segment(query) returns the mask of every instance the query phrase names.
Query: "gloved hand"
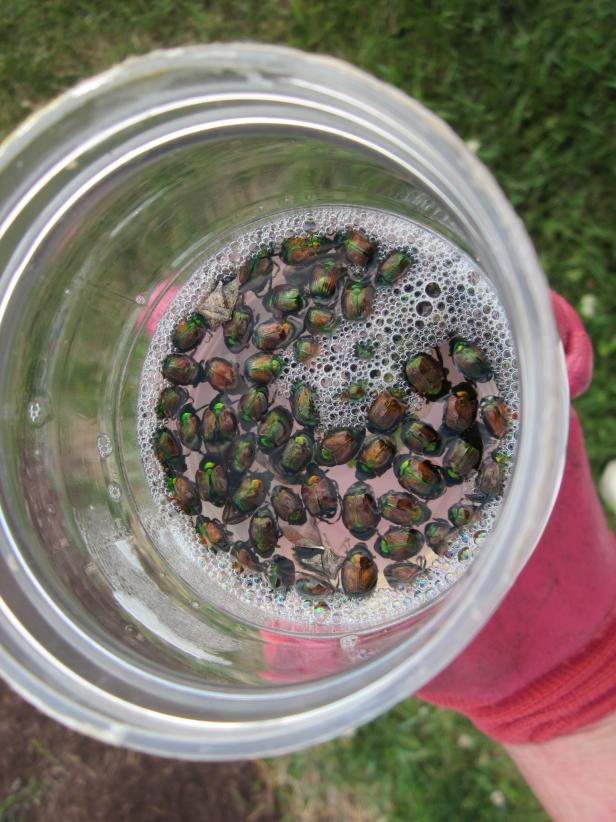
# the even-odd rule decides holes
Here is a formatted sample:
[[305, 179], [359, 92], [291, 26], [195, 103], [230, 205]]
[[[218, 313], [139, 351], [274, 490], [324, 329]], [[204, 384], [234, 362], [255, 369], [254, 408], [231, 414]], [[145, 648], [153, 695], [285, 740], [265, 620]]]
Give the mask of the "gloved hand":
[[[608, 528], [591, 477], [580, 426], [575, 411], [571, 410], [569, 439], [563, 481], [551, 517], [536, 550], [490, 621], [459, 657], [417, 694], [422, 699], [467, 715], [482, 732], [506, 743], [539, 742], [559, 736], [603, 717], [616, 709], [616, 540]], [[572, 398], [587, 389], [592, 373], [592, 348], [578, 315], [562, 297], [553, 293], [553, 306], [565, 351]]]

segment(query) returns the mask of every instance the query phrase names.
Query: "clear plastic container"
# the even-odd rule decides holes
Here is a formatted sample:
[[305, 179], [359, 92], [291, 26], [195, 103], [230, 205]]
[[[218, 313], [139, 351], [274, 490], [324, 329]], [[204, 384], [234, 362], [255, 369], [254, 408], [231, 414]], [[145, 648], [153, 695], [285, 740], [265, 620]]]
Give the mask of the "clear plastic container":
[[[218, 760], [276, 754], [322, 741], [374, 717], [425, 683], [457, 655], [487, 620], [530, 555], [550, 512], [562, 473], [568, 404], [562, 354], [542, 273], [526, 233], [492, 177], [443, 122], [398, 91], [341, 62], [270, 45], [232, 44], [157, 52], [127, 62], [76, 87], [24, 123], [3, 146], [0, 155], [0, 341], [1, 419], [1, 667], [8, 682], [33, 704], [73, 728], [106, 741], [162, 755]], [[231, 615], [215, 585], [198, 591], [182, 562], [170, 563], [148, 524], [153, 505], [143, 474], [136, 441], [136, 403], [141, 366], [148, 341], [147, 318], [170, 285], [182, 285], [197, 261], [240, 226], [289, 208], [335, 203], [384, 209], [432, 227], [478, 259], [505, 308], [514, 334], [520, 370], [521, 428], [513, 476], [496, 525], [477, 561], [457, 584], [414, 617], [351, 635], [332, 632], [312, 637]]]

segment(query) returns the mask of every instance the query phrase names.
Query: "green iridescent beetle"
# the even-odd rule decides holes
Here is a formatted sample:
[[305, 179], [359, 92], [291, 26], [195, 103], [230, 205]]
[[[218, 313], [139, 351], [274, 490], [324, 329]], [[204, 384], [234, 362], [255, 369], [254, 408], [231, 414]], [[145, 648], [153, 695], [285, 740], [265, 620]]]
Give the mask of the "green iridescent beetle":
[[367, 413], [368, 423], [368, 428], [374, 431], [386, 433], [394, 431], [396, 429], [406, 410], [406, 404], [396, 397], [388, 390], [382, 390], [374, 399], [369, 408]]
[[442, 519], [437, 519], [428, 523], [425, 527], [425, 539], [430, 548], [439, 556], [445, 556], [448, 552], [456, 536], [456, 531], [448, 522]]
[[344, 258], [349, 264], [359, 266], [365, 266], [369, 264], [374, 256], [376, 249], [376, 245], [368, 238], [366, 234], [357, 229], [353, 229], [344, 234], [337, 235], [336, 240], [342, 247]]
[[218, 457], [210, 455], [206, 455], [201, 461], [195, 477], [197, 487], [201, 499], [214, 505], [219, 506], [224, 505], [227, 499], [229, 490], [227, 474], [225, 466]]
[[483, 503], [496, 497], [502, 495], [504, 483], [506, 458], [504, 455], [494, 453], [486, 457], [481, 464], [472, 498], [477, 500]]
[[321, 343], [313, 337], [307, 336], [302, 336], [295, 340], [293, 344], [293, 352], [296, 360], [302, 363], [306, 363], [318, 356], [321, 350]]
[[237, 435], [238, 427], [237, 418], [232, 407], [223, 401], [220, 397], [216, 397], [203, 412], [202, 419], [202, 434], [203, 438], [206, 443], [216, 443], [229, 442]]
[[486, 382], [493, 378], [493, 369], [484, 351], [477, 345], [461, 338], [453, 338], [450, 343], [450, 351], [454, 364], [467, 380], [478, 382]]
[[433, 401], [439, 399], [448, 392], [450, 385], [446, 377], [446, 372], [441, 362], [430, 355], [422, 352], [414, 356], [406, 362], [404, 370], [407, 381], [412, 389], [425, 399]]
[[250, 388], [242, 395], [239, 401], [240, 419], [247, 425], [251, 425], [260, 421], [267, 412], [269, 405], [269, 393], [267, 387], [263, 385], [258, 385]]
[[186, 404], [179, 413], [178, 420], [178, 434], [183, 445], [191, 451], [199, 451], [202, 443], [201, 424], [200, 420], [191, 404]]
[[364, 543], [357, 543], [348, 553], [341, 568], [341, 583], [344, 593], [352, 597], [366, 596], [376, 586], [378, 578], [378, 569], [373, 556]]
[[394, 472], [401, 486], [406, 490], [428, 500], [435, 499], [442, 495], [446, 488], [446, 484], [441, 469], [428, 460], [420, 460], [411, 456], [399, 455], [394, 461]]
[[249, 528], [249, 536], [251, 543], [255, 550], [260, 556], [265, 558], [271, 556], [277, 547], [281, 534], [275, 517], [271, 510], [266, 505], [255, 511], [251, 518]]
[[269, 293], [264, 300], [264, 306], [275, 316], [282, 317], [298, 313], [303, 310], [306, 304], [302, 289], [291, 285], [281, 285], [273, 288]]
[[202, 342], [209, 327], [207, 320], [201, 313], [194, 312], [187, 317], [179, 321], [172, 333], [172, 343], [178, 352], [186, 352], [192, 350]]
[[245, 571], [254, 572], [259, 572], [265, 569], [259, 560], [250, 543], [242, 541], [236, 541], [231, 548], [230, 553], [233, 558], [233, 569], [238, 575]]
[[267, 579], [272, 589], [280, 594], [285, 594], [295, 584], [295, 567], [293, 561], [279, 554], [275, 554], [272, 558], [267, 573]]
[[442, 439], [438, 431], [428, 424], [416, 417], [412, 416], [408, 416], [403, 423], [400, 433], [402, 441], [410, 451], [424, 455], [435, 456], [440, 454], [443, 446]]
[[443, 415], [443, 425], [450, 431], [457, 433], [464, 433], [475, 421], [478, 407], [477, 394], [471, 383], [463, 382], [453, 387], [450, 394], [447, 398], [444, 408]]
[[378, 554], [387, 559], [401, 561], [409, 559], [417, 555], [422, 549], [424, 542], [424, 537], [418, 530], [405, 526], [399, 526], [388, 529], [384, 535], [379, 535], [375, 543], [375, 549]]
[[281, 251], [281, 256], [284, 262], [288, 264], [296, 264], [303, 263], [328, 250], [331, 246], [331, 242], [324, 236], [313, 234], [308, 235], [292, 237], [285, 239], [282, 244]]
[[373, 341], [369, 340], [359, 340], [354, 345], [353, 351], [356, 358], [364, 361], [368, 361], [374, 358], [375, 354], [375, 345]]
[[397, 250], [388, 255], [388, 257], [380, 262], [377, 271], [375, 278], [375, 283], [379, 286], [390, 286], [405, 276], [411, 266], [415, 261], [414, 254]]
[[359, 451], [357, 456], [356, 469], [358, 475], [365, 478], [370, 478], [380, 476], [390, 468], [396, 455], [396, 444], [392, 438], [383, 434], [377, 434], [366, 438]]
[[382, 517], [398, 525], [417, 525], [422, 524], [430, 518], [430, 510], [427, 505], [414, 497], [410, 494], [402, 492], [388, 491], [379, 498], [379, 507]]
[[291, 435], [279, 454], [273, 459], [273, 464], [276, 470], [281, 476], [290, 481], [297, 480], [299, 474], [301, 474], [313, 460], [315, 447], [314, 441], [310, 435], [304, 431], [300, 431]]
[[443, 469], [446, 481], [450, 484], [456, 484], [461, 482], [468, 477], [473, 470], [477, 468], [481, 460], [482, 454], [481, 442], [472, 442], [465, 438], [460, 438], [451, 442], [448, 447], [443, 458]]
[[509, 413], [507, 406], [502, 399], [496, 396], [485, 396], [480, 402], [479, 407], [482, 420], [490, 435], [499, 439], [503, 437], [507, 432]]
[[246, 433], [235, 438], [231, 443], [227, 452], [226, 457], [227, 469], [232, 480], [236, 480], [242, 477], [251, 467], [256, 455], [257, 448], [256, 437], [250, 433]]
[[222, 515], [223, 522], [230, 524], [236, 524], [242, 521], [263, 504], [267, 493], [267, 483], [262, 476], [246, 475], [242, 480], [231, 496], [226, 499]]
[[338, 509], [339, 497], [337, 484], [322, 472], [312, 471], [305, 479], [301, 487], [301, 496], [305, 506], [311, 515], [320, 519], [330, 519], [336, 515]]
[[220, 551], [228, 552], [230, 548], [229, 534], [224, 527], [218, 520], [199, 515], [195, 524], [195, 528], [201, 542], [216, 554]]
[[330, 466], [345, 464], [355, 457], [361, 446], [364, 436], [364, 428], [340, 427], [326, 431], [317, 448], [317, 459], [320, 464]]
[[222, 393], [235, 391], [239, 385], [239, 377], [236, 365], [220, 357], [212, 357], [205, 363], [205, 378], [216, 391]]
[[201, 511], [201, 502], [198, 491], [197, 486], [186, 477], [180, 476], [167, 477], [167, 489], [170, 499], [185, 513], [191, 515], [199, 514]]
[[341, 308], [344, 318], [351, 321], [362, 321], [367, 319], [373, 313], [375, 291], [372, 285], [354, 281], [350, 281], [345, 284], [341, 298]]
[[152, 442], [155, 455], [158, 460], [165, 469], [180, 472], [186, 471], [186, 463], [183, 454], [181, 442], [177, 434], [166, 427], [162, 427], [155, 432]]
[[338, 395], [338, 400], [345, 402], [359, 402], [365, 398], [369, 388], [369, 384], [366, 380], [361, 382], [351, 383], [343, 388]]
[[163, 360], [162, 369], [162, 374], [164, 378], [175, 385], [191, 385], [196, 386], [203, 378], [203, 371], [201, 365], [189, 355], [185, 354], [170, 354]]
[[281, 373], [284, 366], [284, 361], [278, 356], [274, 354], [258, 353], [247, 358], [244, 367], [244, 374], [249, 381], [261, 385], [267, 385], [277, 379]]
[[297, 330], [296, 326], [288, 318], [283, 320], [267, 320], [259, 324], [255, 329], [253, 335], [253, 343], [256, 348], [269, 353], [286, 346], [296, 334]]
[[333, 258], [329, 258], [315, 264], [312, 270], [308, 287], [309, 293], [315, 302], [328, 304], [336, 300], [338, 292], [338, 283], [345, 274], [345, 270], [338, 261]]
[[389, 563], [384, 570], [384, 576], [389, 585], [394, 588], [407, 585], [415, 579], [426, 570], [426, 563], [423, 557], [419, 556], [415, 562], [409, 562]]
[[259, 423], [257, 436], [259, 447], [266, 452], [270, 452], [278, 448], [286, 443], [290, 436], [293, 428], [293, 420], [289, 411], [285, 408], [281, 406], [276, 406], [269, 410]]
[[300, 380], [296, 380], [292, 385], [289, 399], [293, 416], [299, 424], [308, 427], [316, 427], [319, 423], [319, 414], [317, 408], [317, 397], [316, 393], [309, 384]]
[[451, 523], [458, 528], [473, 524], [479, 518], [479, 508], [476, 506], [469, 503], [464, 503], [460, 502], [451, 506], [448, 511], [448, 516]]
[[186, 404], [189, 399], [189, 394], [185, 389], [179, 386], [169, 386], [162, 389], [159, 396], [156, 407], [156, 414], [159, 419], [174, 418], [180, 409]]
[[274, 265], [272, 258], [272, 248], [268, 245], [261, 245], [246, 261], [239, 270], [238, 277], [241, 286], [245, 286], [250, 283], [258, 285], [267, 277], [271, 275]]
[[344, 525], [350, 533], [361, 539], [368, 539], [375, 531], [380, 519], [380, 512], [372, 488], [364, 482], [356, 482], [349, 487], [342, 500], [342, 517]]
[[295, 586], [297, 591], [300, 596], [310, 599], [318, 598], [332, 594], [334, 590], [333, 586], [326, 581], [320, 578], [308, 576], [301, 576], [296, 579]]
[[340, 320], [335, 311], [325, 307], [310, 307], [306, 313], [304, 320], [306, 330], [311, 333], [331, 336], [335, 334], [340, 324]]
[[253, 312], [249, 307], [242, 305], [238, 305], [233, 310], [230, 320], [222, 325], [222, 330], [224, 343], [229, 350], [234, 353], [238, 353], [248, 345], [253, 331], [254, 323], [254, 316]]
[[290, 487], [278, 485], [272, 489], [270, 500], [275, 512], [278, 518], [293, 525], [301, 525], [305, 523], [307, 519], [305, 510], [303, 506], [300, 498]]

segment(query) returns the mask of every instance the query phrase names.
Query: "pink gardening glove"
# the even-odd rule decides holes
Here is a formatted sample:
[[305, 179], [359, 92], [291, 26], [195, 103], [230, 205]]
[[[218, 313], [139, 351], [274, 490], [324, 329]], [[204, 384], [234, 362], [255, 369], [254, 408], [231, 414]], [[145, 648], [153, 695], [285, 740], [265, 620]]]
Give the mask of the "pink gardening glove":
[[[595, 721], [616, 709], [616, 540], [608, 528], [591, 477], [581, 430], [575, 411], [571, 410], [569, 441], [563, 481], [551, 517], [536, 550], [490, 621], [460, 656], [418, 693], [418, 697], [467, 715], [484, 733], [506, 743], [541, 742]], [[572, 398], [587, 389], [592, 374], [592, 351], [590, 341], [576, 312], [561, 296], [553, 294], [553, 306], [565, 351]]]

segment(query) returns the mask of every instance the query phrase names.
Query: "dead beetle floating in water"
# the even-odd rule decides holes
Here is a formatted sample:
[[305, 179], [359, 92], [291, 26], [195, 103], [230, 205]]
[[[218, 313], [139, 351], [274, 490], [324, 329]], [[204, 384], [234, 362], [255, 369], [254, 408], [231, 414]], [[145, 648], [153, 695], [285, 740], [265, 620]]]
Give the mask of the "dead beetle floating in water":
[[238, 429], [237, 419], [234, 411], [231, 406], [225, 403], [220, 397], [216, 397], [204, 411], [202, 417], [202, 434], [203, 438], [206, 443], [219, 443], [231, 441], [236, 436]]
[[198, 346], [203, 340], [208, 329], [209, 325], [206, 319], [202, 314], [195, 312], [179, 322], [174, 329], [172, 336], [172, 343], [178, 352], [186, 352], [191, 350]]
[[320, 519], [329, 519], [335, 516], [337, 512], [339, 498], [337, 484], [322, 473], [313, 472], [307, 477], [301, 487], [301, 495], [305, 506], [310, 514]]
[[205, 369], [205, 378], [215, 390], [221, 393], [231, 392], [237, 389], [239, 384], [239, 378], [236, 366], [224, 359], [219, 357], [213, 357], [206, 362]]
[[317, 449], [318, 461], [322, 464], [327, 466], [340, 465], [348, 462], [356, 455], [360, 447], [364, 437], [364, 433], [363, 429], [341, 427], [327, 431], [320, 442]]
[[282, 406], [276, 406], [269, 410], [259, 423], [258, 432], [258, 443], [260, 448], [265, 452], [269, 452], [285, 444], [290, 437], [293, 426], [293, 421], [290, 412]]
[[309, 384], [299, 380], [293, 383], [289, 400], [293, 415], [299, 424], [309, 427], [316, 427], [319, 423], [319, 414], [317, 408], [317, 397], [316, 393]]
[[228, 481], [225, 466], [216, 456], [205, 456], [201, 461], [199, 468], [196, 473], [196, 482], [200, 497], [205, 501], [210, 502], [214, 505], [221, 506], [225, 504], [228, 494]]
[[293, 525], [301, 525], [305, 523], [307, 519], [305, 510], [299, 497], [290, 487], [279, 485], [273, 488], [271, 495], [271, 503], [277, 516], [282, 520]]
[[242, 395], [239, 401], [239, 405], [241, 420], [249, 425], [259, 422], [267, 411], [269, 406], [269, 393], [267, 387], [263, 385], [258, 385], [250, 388]]
[[427, 521], [430, 516], [430, 509], [422, 502], [418, 500], [408, 493], [389, 491], [382, 495], [379, 500], [379, 506], [382, 516], [389, 521], [399, 525], [417, 525]]
[[367, 415], [368, 419], [368, 427], [372, 430], [386, 433], [392, 431], [397, 427], [405, 412], [406, 408], [406, 404], [400, 400], [387, 390], [382, 390], [375, 398], [369, 407]]
[[453, 387], [451, 391], [451, 395], [447, 397], [443, 414], [443, 425], [450, 431], [457, 433], [463, 433], [475, 422], [478, 405], [476, 391], [470, 383], [463, 382]]
[[356, 482], [349, 487], [342, 500], [342, 517], [345, 527], [355, 536], [361, 539], [369, 538], [374, 533], [380, 519], [380, 513], [372, 489], [368, 484], [361, 482]]
[[281, 451], [273, 460], [273, 464], [278, 473], [290, 481], [297, 481], [297, 477], [313, 460], [315, 447], [313, 438], [306, 431], [300, 431], [291, 435]]
[[326, 251], [331, 247], [331, 242], [324, 236], [313, 234], [305, 236], [298, 236], [285, 239], [282, 244], [281, 251], [281, 256], [284, 262], [288, 264], [296, 264], [305, 262]]
[[412, 389], [425, 399], [433, 401], [438, 399], [445, 395], [449, 389], [449, 385], [443, 365], [429, 354], [419, 353], [407, 361], [405, 365], [405, 374], [407, 381]]
[[402, 526], [391, 528], [384, 534], [378, 537], [375, 543], [375, 549], [379, 555], [387, 559], [392, 559], [396, 561], [400, 561], [410, 559], [420, 552], [423, 546], [424, 538], [422, 534], [417, 530], [409, 527]]
[[227, 348], [233, 353], [237, 353], [242, 350], [248, 345], [253, 331], [254, 321], [254, 316], [252, 311], [248, 306], [239, 305], [234, 308], [230, 320], [223, 325], [223, 339]]
[[280, 536], [280, 531], [275, 516], [267, 506], [258, 509], [252, 516], [249, 527], [249, 535], [251, 543], [258, 554], [262, 557], [267, 557], [271, 555], [277, 547]]
[[309, 285], [309, 291], [310, 295], [316, 303], [327, 304], [335, 301], [338, 293], [338, 284], [345, 272], [339, 262], [331, 257], [316, 264], [312, 270]]
[[255, 458], [256, 452], [256, 437], [252, 434], [248, 433], [235, 438], [230, 445], [226, 455], [226, 460], [227, 466], [230, 476], [234, 479], [238, 479], [246, 473], [251, 466]]
[[358, 543], [348, 553], [341, 567], [341, 582], [344, 592], [349, 596], [363, 596], [367, 594], [376, 586], [378, 575], [378, 569], [373, 556], [364, 543]]
[[167, 469], [182, 472], [186, 469], [186, 463], [183, 454], [181, 442], [177, 434], [166, 427], [157, 430], [153, 437], [153, 446], [155, 455], [159, 462]]
[[244, 374], [249, 381], [262, 385], [266, 385], [274, 381], [279, 376], [282, 371], [284, 363], [280, 357], [274, 354], [258, 353], [247, 358], [244, 367]]
[[221, 523], [217, 520], [200, 515], [196, 519], [195, 527], [200, 540], [203, 544], [207, 546], [215, 553], [222, 551], [226, 552], [230, 550], [229, 534]]
[[402, 487], [406, 490], [428, 500], [435, 499], [445, 491], [445, 481], [440, 468], [427, 460], [420, 460], [410, 456], [401, 455], [394, 460], [394, 471]]
[[196, 414], [192, 405], [188, 404], [182, 408], [178, 418], [178, 434], [183, 445], [191, 451], [199, 451], [202, 443], [201, 426], [201, 422]]
[[175, 477], [169, 477], [167, 481], [167, 489], [173, 502], [185, 513], [192, 515], [201, 513], [201, 502], [196, 484], [184, 476], [177, 476]]
[[161, 390], [156, 407], [156, 414], [159, 419], [170, 418], [174, 418], [180, 409], [186, 404], [189, 399], [189, 394], [185, 389], [179, 386], [169, 386]]
[[264, 502], [267, 491], [267, 485], [262, 477], [247, 475], [241, 481], [238, 487], [226, 502], [222, 514], [223, 522], [231, 524], [235, 524], [245, 519]]
[[477, 382], [487, 382], [493, 377], [493, 370], [485, 354], [479, 346], [461, 338], [453, 338], [450, 344], [450, 353], [455, 365], [467, 380], [471, 380]]
[[481, 400], [479, 405], [481, 417], [486, 428], [492, 436], [499, 439], [503, 437], [507, 430], [509, 413], [506, 405], [503, 400], [496, 396], [486, 396]]
[[203, 373], [201, 365], [189, 355], [185, 354], [171, 354], [164, 358], [162, 366], [162, 375], [168, 380], [175, 385], [196, 385], [202, 381]]
[[285, 347], [295, 334], [297, 329], [290, 320], [266, 320], [258, 325], [255, 329], [253, 335], [253, 343], [255, 347], [265, 352], [272, 352], [279, 348]]
[[379, 476], [386, 472], [391, 466], [396, 455], [396, 444], [392, 438], [383, 434], [377, 434], [366, 438], [357, 456], [356, 470], [358, 475], [362, 477], [369, 478]]

